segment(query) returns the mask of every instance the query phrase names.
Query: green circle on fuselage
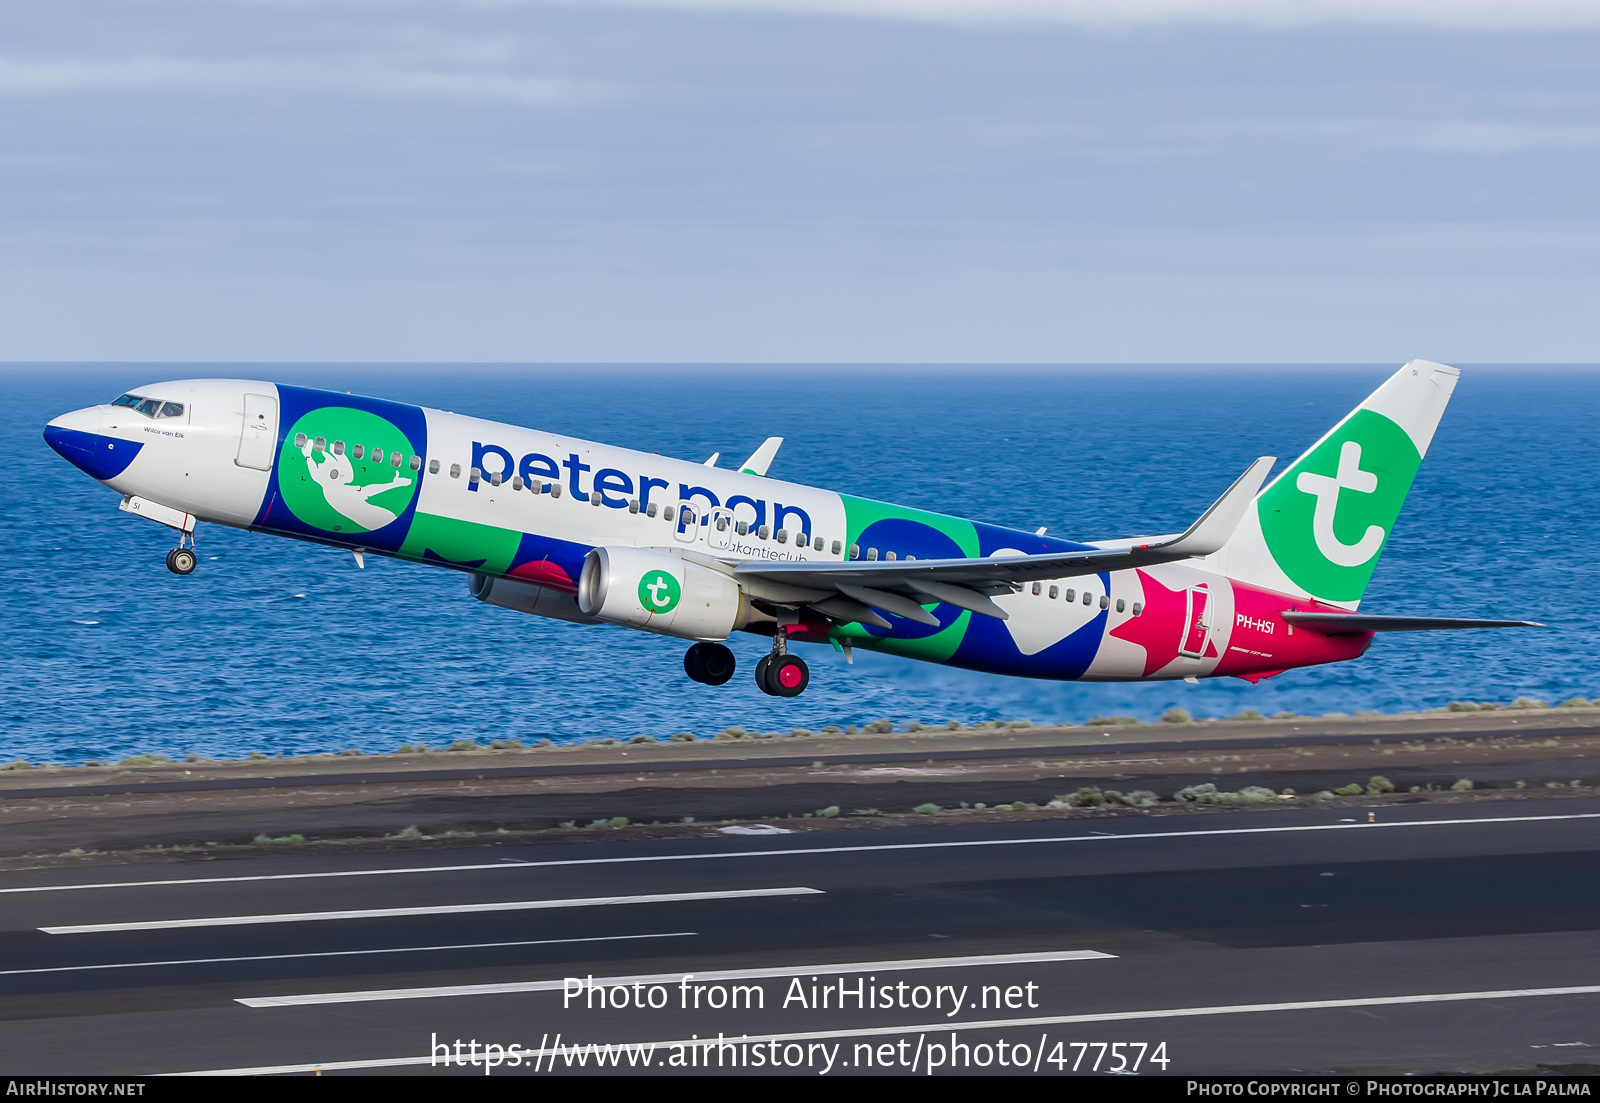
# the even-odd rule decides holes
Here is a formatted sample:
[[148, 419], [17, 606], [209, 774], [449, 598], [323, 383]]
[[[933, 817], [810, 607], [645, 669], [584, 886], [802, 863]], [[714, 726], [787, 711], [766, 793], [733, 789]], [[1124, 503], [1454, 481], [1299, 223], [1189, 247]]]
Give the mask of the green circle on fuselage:
[[[364, 533], [382, 528], [401, 517], [415, 495], [421, 472], [411, 469], [412, 447], [404, 432], [385, 419], [365, 411], [342, 407], [324, 407], [306, 413], [289, 429], [280, 452], [277, 477], [279, 492], [288, 509], [307, 526], [329, 532]], [[355, 458], [355, 446], [360, 446], [362, 458]], [[401, 457], [400, 467], [393, 464], [395, 454]], [[303, 433], [305, 445], [295, 445]], [[342, 455], [333, 451], [342, 444]], [[325, 447], [315, 447], [320, 439]]]

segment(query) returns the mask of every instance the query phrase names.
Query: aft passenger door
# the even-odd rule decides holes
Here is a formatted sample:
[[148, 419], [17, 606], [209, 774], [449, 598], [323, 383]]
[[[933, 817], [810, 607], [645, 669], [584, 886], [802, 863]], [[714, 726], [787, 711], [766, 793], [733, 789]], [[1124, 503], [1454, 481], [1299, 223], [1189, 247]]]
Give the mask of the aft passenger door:
[[1180, 653], [1191, 658], [1203, 657], [1210, 627], [1210, 594], [1205, 584], [1187, 589], [1186, 615]]

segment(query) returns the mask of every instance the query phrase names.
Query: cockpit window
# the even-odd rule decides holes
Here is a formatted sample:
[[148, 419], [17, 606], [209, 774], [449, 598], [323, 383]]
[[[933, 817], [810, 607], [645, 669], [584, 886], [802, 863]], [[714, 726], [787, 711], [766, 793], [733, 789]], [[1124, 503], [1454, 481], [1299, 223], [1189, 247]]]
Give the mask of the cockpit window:
[[151, 418], [171, 418], [182, 417], [186, 411], [183, 403], [167, 402], [154, 398], [149, 398], [130, 393], [122, 395], [112, 403], [113, 406], [131, 408], [137, 412]]

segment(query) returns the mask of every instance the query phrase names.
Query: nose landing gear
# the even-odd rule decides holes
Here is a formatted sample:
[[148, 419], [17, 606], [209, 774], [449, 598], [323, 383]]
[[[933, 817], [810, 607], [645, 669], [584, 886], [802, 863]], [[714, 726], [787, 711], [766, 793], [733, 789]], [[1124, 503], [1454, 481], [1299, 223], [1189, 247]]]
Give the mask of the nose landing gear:
[[768, 695], [787, 698], [799, 696], [809, 685], [809, 670], [806, 663], [798, 657], [787, 653], [787, 634], [783, 627], [779, 626], [774, 636], [773, 652], [759, 661], [755, 669], [755, 679], [759, 688]]
[[702, 642], [691, 645], [684, 657], [685, 672], [694, 681], [713, 686], [721, 685], [732, 679], [737, 661], [732, 650], [722, 644]]
[[176, 575], [185, 576], [190, 574], [197, 568], [197, 558], [192, 546], [192, 536], [188, 536], [189, 546], [184, 545], [185, 534], [180, 532], [180, 546], [168, 552], [165, 560], [167, 568]]

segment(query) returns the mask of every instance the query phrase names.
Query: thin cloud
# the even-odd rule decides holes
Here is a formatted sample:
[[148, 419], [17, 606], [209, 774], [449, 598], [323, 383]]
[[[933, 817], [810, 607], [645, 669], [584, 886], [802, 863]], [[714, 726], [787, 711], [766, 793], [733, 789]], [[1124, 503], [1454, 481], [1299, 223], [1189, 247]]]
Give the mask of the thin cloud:
[[0, 56], [0, 96], [58, 95], [85, 92], [166, 92], [177, 91], [284, 96], [340, 94], [359, 97], [428, 99], [496, 103], [533, 107], [564, 107], [617, 98], [625, 90], [615, 82], [576, 79], [509, 72], [417, 66], [374, 64], [369, 60], [332, 57], [312, 61], [283, 59], [200, 60], [169, 57], [24, 59]]
[[1099, 28], [1130, 28], [1177, 23], [1236, 25], [1273, 28], [1325, 24], [1361, 24], [1477, 30], [1502, 29], [1542, 30], [1600, 26], [1600, 5], [1591, 0], [607, 0], [615, 6], [719, 12], [744, 12], [965, 24], [1020, 23], [1054, 23]]

